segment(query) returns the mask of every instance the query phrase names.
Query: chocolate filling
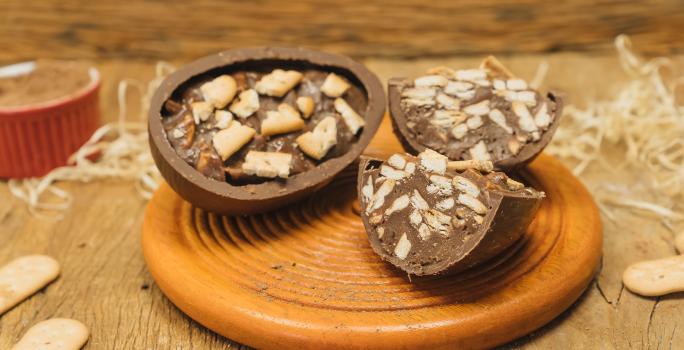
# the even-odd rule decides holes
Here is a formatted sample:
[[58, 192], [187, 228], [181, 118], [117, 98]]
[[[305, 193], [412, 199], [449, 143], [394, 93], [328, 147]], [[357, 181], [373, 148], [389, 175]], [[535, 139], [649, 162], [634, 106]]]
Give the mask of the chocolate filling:
[[408, 151], [415, 154], [427, 148], [437, 151], [453, 160], [479, 159], [492, 161], [497, 169], [510, 169], [529, 162], [547, 145], [556, 129], [561, 114], [562, 102], [559, 97], [553, 94], [543, 95], [531, 88], [521, 79], [489, 69], [485, 64], [479, 69], [455, 71], [447, 69], [433, 70], [430, 74], [413, 79], [394, 78], [389, 81], [390, 105], [395, 131]]
[[[297, 202], [317, 191], [330, 182], [334, 176], [355, 161], [374, 136], [383, 117], [385, 105], [385, 96], [379, 80], [361, 64], [343, 56], [299, 48], [261, 47], [229, 50], [205, 57], [184, 66], [164, 79], [152, 98], [149, 111], [150, 150], [155, 162], [166, 182], [184, 199], [197, 207], [217, 213], [232, 215], [243, 215], [266, 212]], [[235, 98], [241, 101], [238, 86], [245, 84], [232, 76], [241, 73], [270, 74], [276, 69], [299, 72], [317, 71], [334, 73], [352, 86], [339, 97], [347, 102], [339, 113], [345, 120], [345, 124], [352, 122], [357, 132], [347, 151], [333, 153], [339, 157], [326, 154], [334, 151], [329, 138], [337, 138], [337, 130], [331, 127], [337, 125], [335, 117], [325, 117], [317, 126], [323, 132], [310, 134], [300, 129], [298, 147], [318, 161], [315, 168], [292, 175], [289, 162], [294, 158], [290, 153], [252, 151], [242, 168], [225, 166], [224, 160], [230, 162], [229, 151], [236, 151], [257, 138], [257, 130], [242, 124], [242, 117], [234, 112], [232, 121], [240, 124], [233, 131], [233, 122], [227, 128], [215, 132], [215, 136], [235, 131], [236, 137], [224, 137], [219, 140], [217, 153], [225, 157], [221, 162], [227, 181], [216, 181], [209, 169], [217, 170], [215, 153], [208, 152], [202, 161], [196, 160], [202, 172], [179, 155], [167, 136], [176, 136], [202, 125], [185, 117], [182, 129], [168, 135], [165, 129], [166, 118], [174, 116], [183, 108], [183, 94], [202, 81], [216, 80], [225, 75], [220, 84], [227, 86], [226, 82], [234, 81]], [[250, 181], [234, 181], [248, 171], [254, 173], [258, 183], [243, 184]], [[226, 121], [225, 107], [231, 110], [232, 101], [222, 105], [213, 104], [213, 108], [220, 108], [220, 121]], [[305, 129], [311, 121], [299, 120], [305, 116], [299, 104], [300, 116], [293, 120]], [[357, 88], [365, 94], [357, 103], [350, 96]], [[302, 79], [297, 84], [286, 87], [287, 91], [301, 88]], [[195, 130], [192, 130], [193, 139], [185, 138], [187, 144], [194, 144]], [[207, 122], [211, 115], [203, 115], [200, 121]], [[259, 169], [265, 163], [273, 169]], [[258, 99], [263, 99], [267, 94], [258, 93]], [[263, 121], [257, 127], [263, 133]], [[209, 100], [218, 101], [210, 93]], [[358, 118], [350, 118], [352, 110]], [[339, 93], [339, 89], [325, 90]], [[201, 148], [196, 148], [198, 158]], [[245, 171], [245, 164], [250, 164]]]
[[[330, 97], [321, 91], [321, 87], [330, 73], [312, 65], [297, 67], [259, 65], [243, 70], [232, 71], [217, 69], [197, 77], [180, 86], [165, 103], [162, 112], [164, 130], [171, 145], [183, 160], [209, 178], [237, 185], [259, 183], [275, 179], [246, 174], [243, 170], [246, 155], [251, 151], [288, 153], [292, 155], [289, 176], [309, 171], [327, 160], [343, 156], [359, 138], [360, 131], [355, 134], [351, 131], [334, 105], [335, 97]], [[223, 108], [217, 109], [205, 120], [198, 123], [193, 119], [192, 103], [205, 100], [199, 87], [221, 75], [228, 74], [237, 82], [237, 90], [233, 103], [242, 91], [253, 89], [263, 77], [278, 68], [283, 69], [295, 69], [303, 75], [300, 82], [281, 97], [259, 94], [259, 108], [244, 119], [234, 114], [232, 119], [255, 130], [256, 134], [251, 140], [228, 158], [222, 161], [212, 142], [212, 138], [220, 129], [216, 111], [222, 110], [229, 111], [230, 103]], [[262, 135], [262, 125], [269, 111], [276, 111], [281, 104], [287, 104], [296, 109], [298, 97], [311, 97], [314, 103], [314, 109], [311, 115], [307, 117], [302, 116], [304, 127], [296, 131], [267, 136]], [[304, 153], [296, 144], [297, 137], [314, 129], [320, 121], [330, 116], [336, 120], [336, 144], [320, 159], [316, 159]], [[368, 102], [367, 94], [354, 79], [344, 78], [351, 84], [341, 97], [346, 101], [353, 110], [360, 114], [366, 110]]]
[[520, 238], [533, 218], [544, 194], [520, 183], [499, 172], [483, 173], [474, 169], [449, 170], [446, 157], [427, 150], [418, 157], [395, 154], [387, 161], [363, 159], [359, 172], [359, 195], [363, 220], [372, 247], [381, 257], [410, 274], [427, 275], [450, 273], [463, 270], [492, 257], [510, 246]]

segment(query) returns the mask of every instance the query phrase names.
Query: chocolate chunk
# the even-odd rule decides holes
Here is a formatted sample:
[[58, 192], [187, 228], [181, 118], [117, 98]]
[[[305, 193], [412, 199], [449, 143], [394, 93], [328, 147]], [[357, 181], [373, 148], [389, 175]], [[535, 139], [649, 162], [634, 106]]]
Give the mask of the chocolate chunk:
[[494, 172], [486, 174], [474, 169], [452, 170], [447, 158], [431, 150], [426, 150], [417, 157], [406, 154], [395, 154], [386, 161], [361, 157], [358, 180], [358, 193], [361, 206], [361, 214], [372, 249], [385, 260], [410, 274], [417, 275], [430, 275], [454, 273], [471, 267], [490, 258], [508, 248], [521, 237], [537, 211], [544, 194], [509, 178], [504, 173]]
[[225, 175], [222, 165], [221, 158], [213, 147], [206, 143], [202, 143], [199, 149], [199, 153], [195, 168], [206, 177], [219, 181], [225, 181]]
[[195, 131], [196, 127], [192, 115], [189, 113], [183, 113], [182, 108], [179, 113], [175, 116], [168, 118], [165, 128], [166, 133], [169, 135], [169, 141], [176, 152], [185, 162], [192, 164], [196, 161], [197, 149], [193, 149], [191, 148], [195, 140]]
[[173, 100], [167, 100], [164, 105], [166, 112], [173, 115], [178, 114], [183, 110], [183, 105]]
[[477, 69], [460, 70], [456, 71], [446, 68], [431, 69], [428, 74], [414, 79], [394, 78], [389, 81], [390, 109], [394, 130], [406, 150], [415, 155], [428, 147], [454, 160], [479, 159], [492, 161], [496, 169], [507, 170], [519, 167], [533, 160], [550, 141], [560, 120], [562, 109], [562, 100], [558, 95], [551, 93], [544, 95], [530, 88], [524, 80], [515, 77], [491, 56]]
[[[164, 178], [183, 198], [204, 209], [225, 214], [247, 214], [268, 211], [298, 200], [326, 185], [337, 173], [356, 160], [376, 132], [384, 112], [384, 93], [378, 79], [363, 66], [345, 57], [309, 50], [271, 47], [231, 50], [203, 58], [184, 67], [165, 79], [152, 99], [149, 115], [149, 129], [152, 154]], [[327, 93], [323, 93], [322, 85], [329, 79]], [[306, 144], [301, 148], [297, 140]]]

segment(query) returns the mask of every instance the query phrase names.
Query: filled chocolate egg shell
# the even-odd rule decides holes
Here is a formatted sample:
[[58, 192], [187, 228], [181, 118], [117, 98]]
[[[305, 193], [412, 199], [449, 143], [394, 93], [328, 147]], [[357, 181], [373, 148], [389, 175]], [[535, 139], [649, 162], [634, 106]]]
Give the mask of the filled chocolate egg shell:
[[330, 182], [335, 175], [355, 161], [367, 146], [379, 127], [385, 108], [385, 94], [377, 77], [362, 65], [344, 56], [299, 48], [262, 47], [230, 50], [202, 58], [181, 68], [163, 81], [153, 97], [149, 112], [149, 136], [152, 155], [163, 177], [176, 192], [193, 205], [220, 214], [250, 214], [269, 211], [302, 199]]
[[406, 151], [415, 155], [427, 149], [435, 150], [453, 160], [463, 160], [474, 159], [492, 162], [496, 170], [514, 170], [531, 162], [550, 142], [561, 120], [563, 104], [562, 96], [553, 92], [541, 93], [512, 73], [491, 55], [477, 68], [456, 70], [444, 67], [436, 67], [415, 78], [393, 78], [389, 80], [388, 88], [390, 111], [394, 131]]

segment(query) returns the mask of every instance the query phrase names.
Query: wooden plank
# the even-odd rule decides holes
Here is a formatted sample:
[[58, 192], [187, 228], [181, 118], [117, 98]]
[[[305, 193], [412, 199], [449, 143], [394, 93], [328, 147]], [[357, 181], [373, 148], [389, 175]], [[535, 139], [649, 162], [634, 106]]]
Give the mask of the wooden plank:
[[[31, 219], [21, 203], [13, 199], [12, 213], [1, 221], [0, 232], [3, 242], [0, 246], [0, 259], [3, 263], [14, 257], [31, 253], [43, 253], [55, 257], [62, 265], [61, 277], [45, 289], [0, 317], [0, 348], [7, 349], [35, 322], [52, 317], [77, 318], [90, 328], [91, 336], [86, 349], [141, 349], [198, 348], [215, 349], [238, 348], [238, 346], [208, 331], [176, 310], [154, 285], [144, 265], [139, 241], [141, 221], [145, 203], [129, 184], [112, 181], [82, 185], [69, 185], [64, 188], [76, 194], [74, 204], [63, 221], [55, 222]], [[7, 198], [7, 185], [1, 185], [2, 198]]]
[[[61, 316], [78, 318], [90, 327], [93, 335], [85, 349], [120, 348], [179, 348], [214, 349], [239, 348], [237, 344], [211, 333], [185, 316], [167, 301], [153, 282], [144, 264], [140, 247], [140, 228], [145, 202], [138, 197], [131, 183], [111, 180], [86, 184], [62, 185], [74, 195], [74, 205], [62, 222], [55, 223], [37, 220], [29, 216], [24, 205], [11, 197], [5, 183], [0, 183], [0, 263], [22, 254], [37, 252], [54, 255], [63, 265], [63, 274], [54, 284], [0, 317], [0, 349], [7, 349], [34, 323], [48, 317]], [[621, 287], [621, 274], [626, 266], [636, 261], [674, 254], [670, 233], [653, 218], [644, 218], [624, 210], [616, 212], [617, 221], [612, 222], [604, 217], [604, 247], [603, 268], [594, 284], [572, 308], [546, 327], [503, 348], [542, 349], [597, 348], [597, 342], [606, 349], [643, 348], [684, 348], [684, 332], [679, 324], [684, 308], [682, 293], [660, 298], [637, 297]], [[545, 59], [550, 65], [549, 76], [544, 86], [565, 91], [573, 103], [582, 103], [589, 99], [610, 96], [614, 84], [624, 79], [614, 55], [565, 54], [503, 56], [502, 60], [523, 78], [531, 78], [538, 64]], [[96, 61], [104, 78], [101, 98], [105, 120], [116, 118], [116, 85], [122, 77], [150, 78], [153, 74], [153, 65], [122, 60]], [[391, 76], [417, 74], [432, 66], [442, 64], [462, 67], [478, 63], [478, 57], [463, 58], [444, 57], [427, 60], [400, 60], [378, 59], [366, 60], [366, 64], [384, 80]], [[589, 186], [602, 181], [621, 182], [633, 174], [613, 178], [595, 171], [583, 176], [582, 181]], [[684, 56], [680, 56], [679, 63], [684, 64]]]
[[38, 57], [81, 58], [176, 59], [186, 60], [233, 47], [264, 45], [302, 46], [347, 54], [357, 57], [403, 57], [415, 58], [466, 54], [540, 52], [564, 50], [609, 50], [613, 38], [620, 33], [632, 34], [636, 44], [649, 52], [683, 51], [684, 43], [681, 34], [684, 24], [684, 3], [675, 0], [599, 1], [588, 0], [551, 2], [538, 0], [456, 1], [437, 1], [427, 2], [411, 0], [382, 1], [352, 0], [334, 3], [324, 0], [280, 1], [276, 0], [225, 2], [217, 0], [185, 1], [135, 1], [123, 5], [117, 1], [53, 0], [39, 1], [5, 0], [0, 5], [0, 62], [10, 62]]

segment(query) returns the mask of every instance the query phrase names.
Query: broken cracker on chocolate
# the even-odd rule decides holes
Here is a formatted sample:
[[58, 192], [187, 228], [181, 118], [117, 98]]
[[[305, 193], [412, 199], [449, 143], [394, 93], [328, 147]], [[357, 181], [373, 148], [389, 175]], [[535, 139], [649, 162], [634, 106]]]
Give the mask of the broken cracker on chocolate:
[[363, 119], [347, 102], [347, 101], [341, 98], [336, 98], [334, 102], [334, 106], [336, 111], [341, 115], [350, 131], [355, 134], [365, 125], [365, 121]]
[[300, 135], [296, 140], [297, 145], [304, 153], [313, 158], [319, 160], [323, 158], [327, 153], [337, 142], [337, 132], [336, 121], [334, 117], [328, 116], [318, 123], [314, 129], [315, 130]]
[[320, 89], [327, 97], [336, 98], [342, 96], [351, 86], [345, 79], [339, 76], [334, 73], [329, 73]]
[[305, 118], [305, 119], [310, 117], [314, 111], [315, 105], [315, 103], [312, 97], [308, 96], [301, 96], [296, 99], [296, 103], [299, 110], [302, 114], [303, 118]]
[[205, 101], [209, 103], [215, 108], [219, 109], [223, 108], [232, 101], [237, 91], [237, 87], [235, 79], [229, 75], [222, 75], [210, 81], [205, 83], [199, 87]]
[[427, 148], [435, 150], [453, 160], [479, 159], [492, 161], [496, 169], [509, 170], [522, 166], [535, 158], [550, 141], [558, 125], [562, 110], [562, 100], [558, 95], [551, 93], [544, 95], [530, 88], [526, 81], [515, 76], [497, 60], [490, 56], [476, 69], [455, 70], [443, 67], [428, 70], [427, 74], [412, 79], [394, 78], [389, 81], [390, 109], [394, 129], [408, 153], [416, 154]]
[[466, 161], [450, 162], [447, 157], [428, 149], [416, 157], [406, 154], [394, 154], [386, 161], [362, 157], [359, 170], [358, 189], [362, 217], [372, 248], [385, 260], [412, 275], [430, 275], [454, 273], [469, 268], [494, 256], [514, 244], [523, 234], [534, 217], [544, 195], [499, 172], [487, 172], [492, 166], [480, 161]]
[[484, 59], [479, 68], [486, 71], [488, 76], [495, 78], [506, 79], [512, 79], [516, 78], [514, 74], [508, 69], [494, 56], [490, 55]]
[[224, 129], [228, 127], [232, 121], [233, 120], [233, 116], [231, 112], [223, 110], [219, 110], [215, 112], [215, 127], [219, 129]]
[[196, 102], [191, 103], [191, 109], [195, 124], [199, 124], [200, 122], [207, 121], [212, 114], [214, 110], [214, 108], [212, 104], [208, 102], [204, 101]]
[[258, 93], [253, 89], [247, 89], [249, 90], [242, 91], [235, 102], [230, 106], [230, 111], [239, 117], [243, 119], [248, 117], [258, 110], [260, 106]]
[[276, 69], [264, 76], [256, 83], [255, 88], [259, 94], [278, 97], [282, 97], [301, 81], [303, 76], [301, 72], [290, 70], [286, 71], [281, 69]]
[[261, 128], [261, 135], [266, 136], [288, 133], [302, 129], [305, 125], [304, 120], [301, 119], [298, 112], [292, 107], [287, 104], [280, 104], [277, 111], [267, 111], [267, 117], [262, 121]]
[[224, 161], [234, 154], [236, 152], [244, 145], [251, 141], [256, 132], [254, 129], [247, 126], [242, 125], [238, 122], [234, 120], [229, 127], [214, 134], [213, 139], [213, 146]]

